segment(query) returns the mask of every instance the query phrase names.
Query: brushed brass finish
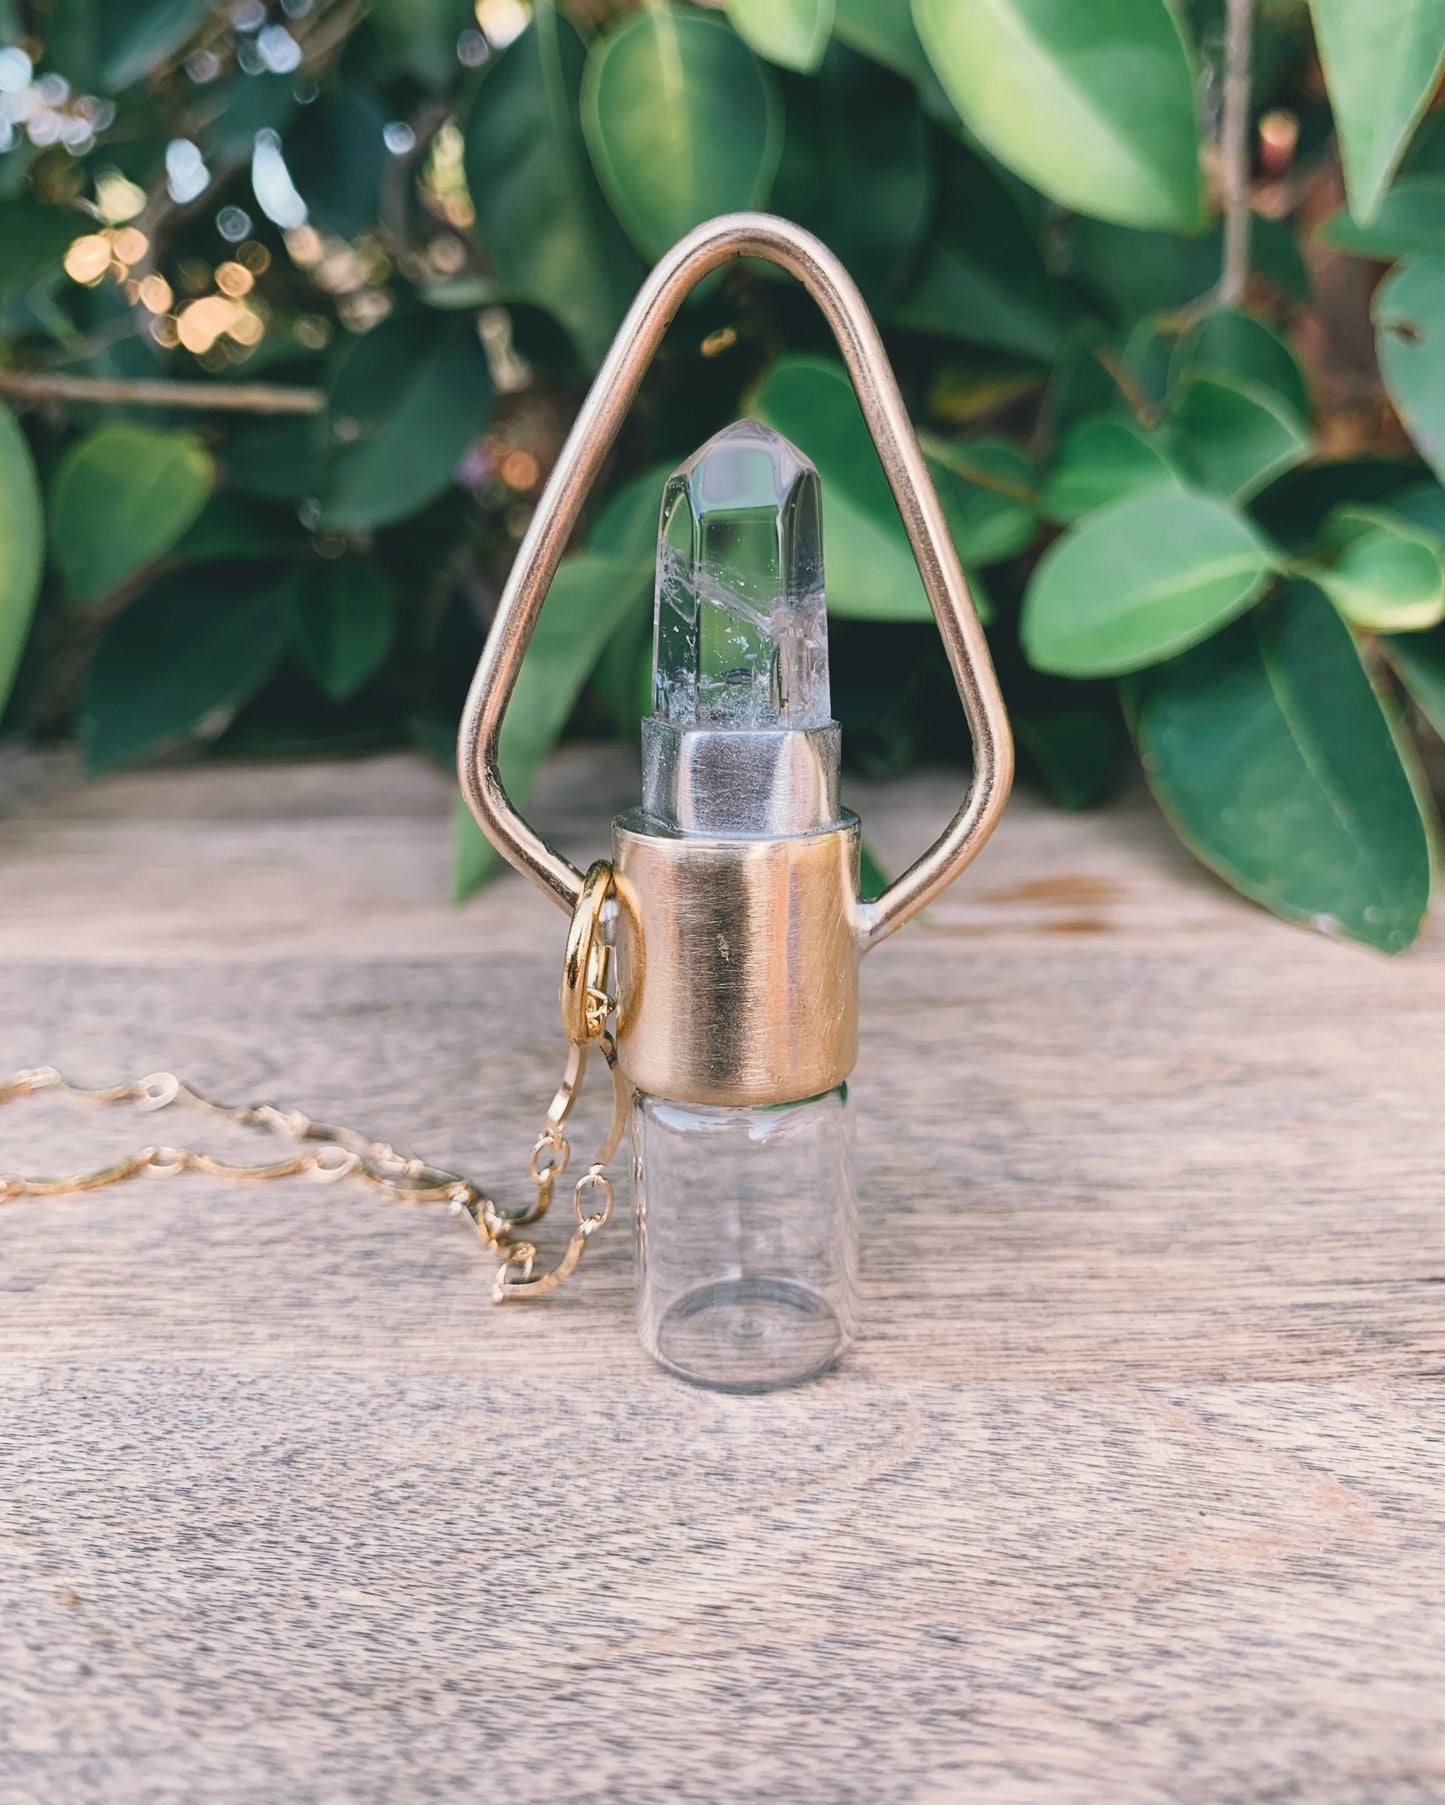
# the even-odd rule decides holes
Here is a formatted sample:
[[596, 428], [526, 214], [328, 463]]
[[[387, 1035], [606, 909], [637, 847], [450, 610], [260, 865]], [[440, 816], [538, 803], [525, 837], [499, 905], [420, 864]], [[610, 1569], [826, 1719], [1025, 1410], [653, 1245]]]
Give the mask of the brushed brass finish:
[[876, 328], [858, 290], [840, 262], [820, 241], [793, 223], [762, 213], [738, 213], [704, 223], [677, 244], [656, 266], [635, 299], [565, 443], [514, 564], [468, 696], [459, 735], [458, 766], [461, 789], [482, 829], [505, 856], [572, 913], [582, 890], [582, 873], [544, 843], [510, 805], [497, 764], [502, 723], [537, 616], [583, 505], [660, 340], [689, 290], [709, 272], [737, 258], [760, 257], [781, 266], [803, 284], [825, 315], [847, 366], [912, 547], [960, 694], [973, 741], [974, 775], [970, 793], [941, 837], [875, 901], [859, 903], [854, 892], [846, 918], [865, 952], [926, 904], [968, 864], [992, 831], [1005, 805], [1012, 775], [1012, 741], [989, 654], [949, 532]]
[[855, 816], [834, 829], [811, 834], [752, 840], [671, 836], [651, 830], [646, 818], [636, 811], [613, 822], [613, 853], [619, 971], [618, 1058], [623, 1075], [635, 1088], [682, 1102], [716, 1105], [771, 1104], [819, 1095], [844, 1081], [856, 1061], [859, 938], [856, 931], [860, 833]]

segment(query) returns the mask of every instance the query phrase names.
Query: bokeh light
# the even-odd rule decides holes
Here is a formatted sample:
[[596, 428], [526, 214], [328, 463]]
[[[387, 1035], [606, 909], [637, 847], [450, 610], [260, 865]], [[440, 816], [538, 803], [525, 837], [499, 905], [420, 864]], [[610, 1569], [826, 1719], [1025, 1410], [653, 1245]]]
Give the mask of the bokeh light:
[[112, 253], [110, 239], [106, 234], [90, 234], [74, 240], [65, 253], [63, 264], [66, 273], [72, 280], [91, 287], [103, 278], [111, 263]]
[[183, 205], [199, 197], [210, 184], [210, 175], [198, 146], [189, 139], [179, 138], [173, 140], [166, 146], [165, 161], [168, 192], [172, 200]]
[[120, 229], [112, 234], [111, 243], [115, 257], [119, 263], [127, 268], [141, 261], [149, 250], [149, 241], [145, 233], [132, 225]]
[[168, 313], [173, 303], [173, 291], [164, 277], [153, 271], [142, 279], [138, 287], [138, 298], [147, 311], [153, 314]]
[[529, 16], [527, 8], [518, 0], [477, 0], [475, 11], [477, 21], [492, 46], [501, 49], [517, 38], [527, 25]]
[[145, 208], [146, 198], [145, 190], [117, 171], [112, 169], [102, 173], [96, 183], [95, 211], [106, 224], [118, 225], [137, 216]]
[[251, 271], [238, 261], [228, 261], [219, 265], [215, 273], [216, 286], [223, 294], [232, 298], [238, 298], [248, 293], [254, 285], [254, 276]]

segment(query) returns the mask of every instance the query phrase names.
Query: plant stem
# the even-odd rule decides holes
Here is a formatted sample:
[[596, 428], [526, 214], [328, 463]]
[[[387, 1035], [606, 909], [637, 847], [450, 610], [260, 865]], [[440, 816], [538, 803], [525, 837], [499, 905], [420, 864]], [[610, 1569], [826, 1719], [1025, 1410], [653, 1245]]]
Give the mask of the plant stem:
[[169, 407], [279, 415], [313, 414], [323, 409], [325, 397], [320, 389], [296, 386], [99, 378], [0, 369], [0, 392], [28, 399], [108, 403], [124, 405]]
[[1222, 272], [1216, 299], [1220, 306], [1238, 307], [1244, 299], [1250, 265], [1250, 143], [1252, 35], [1254, 0], [1226, 0], [1226, 35], [1220, 151], [1224, 212]]
[[918, 434], [921, 448], [959, 477], [977, 487], [1032, 505], [1037, 499], [1037, 492], [1031, 485], [1012, 480], [970, 460], [964, 447], [955, 447], [939, 436], [925, 431]]
[[1117, 352], [1110, 346], [1098, 345], [1092, 348], [1092, 354], [1117, 385], [1135, 419], [1143, 426], [1154, 426], [1158, 420], [1158, 410], [1134, 374], [1124, 366]]

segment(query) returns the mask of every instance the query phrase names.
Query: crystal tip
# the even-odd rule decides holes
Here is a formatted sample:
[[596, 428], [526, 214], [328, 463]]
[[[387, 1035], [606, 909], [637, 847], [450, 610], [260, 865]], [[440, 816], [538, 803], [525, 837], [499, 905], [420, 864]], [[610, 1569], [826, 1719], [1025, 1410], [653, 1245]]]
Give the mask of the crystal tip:
[[723, 429], [672, 474], [665, 487], [659, 536], [654, 643], [654, 713], [676, 726], [751, 729], [816, 727], [830, 720], [820, 489], [816, 468], [790, 441], [759, 421], [746, 420]]

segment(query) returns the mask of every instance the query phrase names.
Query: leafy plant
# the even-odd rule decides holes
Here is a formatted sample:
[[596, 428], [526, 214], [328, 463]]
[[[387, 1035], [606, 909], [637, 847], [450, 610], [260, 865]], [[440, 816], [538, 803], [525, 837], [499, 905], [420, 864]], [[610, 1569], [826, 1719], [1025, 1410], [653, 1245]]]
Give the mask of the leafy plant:
[[[237, 755], [419, 743], [446, 762], [461, 698], [499, 589], [569, 423], [651, 257], [716, 211], [768, 204], [817, 232], [847, 264], [877, 314], [1002, 673], [1026, 766], [1066, 808], [1106, 796], [1131, 744], [1163, 812], [1203, 862], [1276, 913], [1393, 952], [1411, 943], [1427, 909], [1435, 813], [1421, 759], [1445, 724], [1445, 123], [1434, 104], [1445, 56], [1445, 0], [1089, 0], [466, 0], [0, 0], [0, 705], [8, 734], [78, 737], [97, 772], [197, 743]], [[562, 733], [634, 735], [646, 698], [652, 545], [666, 472], [729, 419], [749, 411], [795, 439], [822, 472], [836, 702], [853, 758], [879, 774], [960, 750], [962, 722], [892, 498], [826, 326], [776, 272], [743, 264], [703, 285], [676, 322], [560, 573], [527, 660], [501, 751], [517, 796]], [[485, 877], [493, 856], [459, 810], [457, 893]]]

